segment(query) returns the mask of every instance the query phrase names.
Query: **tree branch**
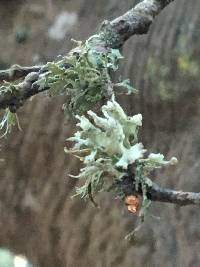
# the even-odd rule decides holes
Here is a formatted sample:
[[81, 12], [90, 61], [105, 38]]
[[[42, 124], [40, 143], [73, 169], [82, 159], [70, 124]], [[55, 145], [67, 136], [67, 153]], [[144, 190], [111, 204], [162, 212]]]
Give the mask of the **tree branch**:
[[19, 65], [16, 64], [12, 66], [9, 69], [5, 70], [0, 70], [0, 82], [7, 81], [9, 81], [10, 82], [26, 76], [30, 73], [33, 72], [39, 72], [42, 66], [35, 66], [27, 67], [23, 67]]
[[[117, 18], [110, 22], [104, 22], [101, 29], [100, 33], [102, 37], [102, 41], [99, 45], [102, 49], [109, 48], [118, 48], [122, 46], [128, 38], [135, 34], [142, 34], [147, 33], [152, 22], [155, 17], [163, 8], [175, 0], [145, 0], [138, 4], [132, 9], [123, 15]], [[40, 75], [41, 66], [25, 67], [18, 66], [18, 65], [4, 71], [0, 71], [0, 83], [4, 80], [11, 81], [15, 80], [19, 78], [26, 77], [24, 81], [17, 86], [17, 90], [13, 93], [9, 92], [0, 92], [0, 109], [4, 109], [8, 106], [12, 112], [16, 112], [19, 107], [23, 105], [26, 99], [41, 92], [35, 82], [39, 79]], [[32, 73], [32, 74], [38, 77], [32, 81], [26, 76]], [[47, 87], [42, 89], [42, 91], [49, 90], [49, 87]]]
[[111, 34], [112, 38], [109, 38], [108, 45], [113, 48], [118, 48], [122, 46], [130, 37], [136, 34], [146, 34], [148, 31], [155, 17], [169, 4], [175, 0], [144, 0], [138, 4], [132, 9], [127, 12], [123, 15], [115, 19], [109, 23], [105, 23], [105, 28], [103, 25], [103, 30], [106, 36], [108, 36]]
[[[153, 201], [163, 202], [176, 204], [180, 206], [191, 205], [200, 205], [200, 193], [189, 192], [179, 191], [168, 189], [160, 186], [155, 183], [153, 183], [151, 187], [147, 185], [147, 197]], [[125, 194], [126, 195], [134, 194], [139, 193], [141, 196], [142, 194], [141, 188], [138, 193], [135, 188], [135, 186], [134, 179], [130, 176], [126, 176], [122, 181], [118, 182], [118, 186], [120, 183], [120, 186]]]
[[155, 201], [165, 202], [177, 204], [181, 206], [188, 205], [192, 205], [190, 204], [196, 205], [200, 205], [200, 193], [189, 192], [179, 191], [169, 189], [161, 187], [154, 183], [152, 187], [148, 189], [150, 190], [148, 191], [149, 195], [149, 198]]
[[8, 107], [9, 107], [10, 111], [14, 113], [16, 112], [18, 108], [22, 106], [26, 100], [32, 96], [49, 89], [49, 87], [45, 87], [41, 89], [40, 88], [35, 82], [39, 79], [40, 72], [30, 72], [21, 83], [19, 83], [14, 91], [10, 90], [12, 91], [7, 90], [4, 95], [0, 91], [0, 109], [4, 109]]

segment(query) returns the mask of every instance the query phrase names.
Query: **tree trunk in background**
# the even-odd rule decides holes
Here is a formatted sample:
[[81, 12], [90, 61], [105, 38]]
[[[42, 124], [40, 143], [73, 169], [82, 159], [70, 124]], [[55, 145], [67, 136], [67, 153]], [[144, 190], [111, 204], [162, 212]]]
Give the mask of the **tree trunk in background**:
[[[200, 214], [199, 209], [192, 207], [179, 208], [173, 205], [161, 204], [153, 204], [151, 210], [152, 214], [161, 216], [160, 220], [149, 217], [135, 241], [130, 244], [124, 241], [125, 234], [134, 228], [136, 219], [126, 212], [119, 201], [106, 194], [98, 198], [101, 207], [99, 211], [89, 203], [76, 198], [71, 199], [75, 189], [75, 181], [66, 175], [78, 171], [78, 162], [64, 154], [65, 139], [75, 130], [73, 124], [66, 121], [61, 109], [63, 99], [37, 96], [20, 110], [19, 115], [23, 132], [14, 131], [7, 140], [1, 140], [0, 158], [4, 158], [4, 162], [0, 162], [0, 246], [8, 248], [17, 253], [26, 255], [35, 265], [42, 267], [115, 267], [119, 266], [128, 267], [160, 266], [164, 263], [164, 267], [199, 266], [200, 258], [200, 232], [199, 228]], [[120, 101], [130, 114], [141, 112], [144, 116], [144, 126], [142, 130], [142, 142], [153, 151], [166, 152], [169, 156], [176, 155], [180, 161], [178, 167], [162, 171], [156, 176], [160, 184], [186, 190], [200, 191], [199, 164], [200, 149], [199, 144], [199, 126], [197, 120], [200, 113], [198, 106], [200, 97], [199, 76], [200, 61], [198, 57], [200, 44], [199, 32], [200, 20], [199, 14], [200, 6], [199, 0], [177, 0], [159, 15], [154, 23], [149, 34], [144, 36], [135, 36], [125, 45], [123, 53], [126, 59], [122, 62], [121, 72], [126, 78], [131, 77], [134, 86], [140, 90], [138, 96], [124, 96]], [[57, 55], [66, 53], [72, 46], [70, 39], [84, 40], [98, 29], [101, 21], [113, 18], [121, 14], [132, 6], [134, 1], [106, 0], [97, 1], [91, 0], [56, 1], [51, 0], [30, 2], [22, 1], [0, 1], [0, 15], [2, 19], [0, 27], [0, 66], [4, 67], [14, 63], [27, 65], [54, 59]], [[69, 12], [70, 16], [74, 16], [74, 25], [68, 24], [64, 40], [54, 40], [49, 37], [48, 30], [61, 12]]]

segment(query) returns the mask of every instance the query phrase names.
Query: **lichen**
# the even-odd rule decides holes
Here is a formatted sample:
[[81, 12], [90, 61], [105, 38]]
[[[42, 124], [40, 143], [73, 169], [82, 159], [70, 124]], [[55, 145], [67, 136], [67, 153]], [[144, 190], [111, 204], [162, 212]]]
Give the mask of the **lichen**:
[[71, 149], [65, 148], [65, 152], [73, 154], [83, 162], [84, 167], [80, 169], [79, 175], [75, 176], [70, 176], [85, 182], [81, 186], [76, 188], [76, 195], [79, 195], [83, 198], [88, 198], [97, 206], [93, 197], [96, 193], [104, 190], [109, 191], [113, 190], [117, 197], [125, 198], [125, 193], [123, 187], [123, 179], [129, 175], [129, 166], [133, 166], [132, 181], [135, 188], [135, 193], [141, 195], [142, 199], [138, 214], [139, 220], [138, 226], [125, 237], [130, 240], [140, 228], [151, 204], [151, 200], [147, 196], [148, 188], [152, 187], [152, 180], [148, 177], [152, 171], [163, 166], [170, 165], [174, 165], [178, 162], [174, 156], [168, 161], [164, 160], [164, 156], [159, 153], [157, 154], [151, 153], [146, 157], [146, 150], [138, 140], [138, 133], [139, 129], [142, 125], [142, 115], [138, 114], [133, 116], [127, 116], [120, 105], [116, 102], [113, 95], [111, 100], [101, 108], [103, 116], [101, 117], [91, 111], [87, 112], [89, 118], [77, 115], [76, 117], [80, 122], [76, 124], [80, 129], [75, 133], [73, 137], [66, 139], [75, 143]]
[[17, 85], [13, 82], [14, 83], [10, 82], [4, 81], [2, 85], [0, 85], [0, 95], [10, 95], [10, 94], [14, 95], [17, 90]]
[[[74, 41], [79, 45], [66, 56], [61, 57], [61, 59], [55, 62], [49, 62], [43, 66], [39, 73], [32, 72], [26, 76], [24, 82], [19, 83], [18, 82], [4, 82], [0, 87], [0, 95], [16, 95], [16, 102], [20, 107], [22, 99], [18, 99], [18, 95], [21, 85], [26, 85], [23, 83], [29, 83], [29, 86], [39, 86], [39, 91], [48, 88], [48, 93], [50, 96], [59, 95], [66, 96], [66, 101], [63, 105], [63, 108], [68, 117], [78, 114], [83, 114], [102, 100], [109, 99], [113, 92], [114, 88], [125, 88], [128, 94], [136, 91], [130, 84], [129, 79], [120, 80], [115, 83], [112, 79], [112, 73], [118, 69], [119, 60], [123, 58], [119, 50], [117, 49], [108, 49], [101, 45], [102, 40], [100, 35], [94, 35], [88, 39], [85, 43]], [[10, 130], [5, 132], [10, 133]]]
[[[150, 202], [146, 193], [147, 187], [150, 187], [152, 183], [148, 176], [153, 170], [162, 166], [171, 164], [173, 165], [177, 163], [177, 159], [173, 157], [170, 161], [165, 161], [162, 154], [155, 154], [151, 153], [149, 156], [145, 156], [146, 150], [140, 142], [138, 142], [138, 131], [142, 124], [142, 115], [138, 114], [133, 116], [127, 116], [120, 105], [115, 100], [113, 95], [111, 100], [107, 102], [107, 104], [102, 107], [102, 112], [103, 116], [101, 117], [91, 111], [87, 111], [89, 118], [87, 118], [83, 115], [81, 116], [77, 115], [76, 117], [80, 122], [76, 124], [80, 129], [75, 133], [73, 137], [66, 139], [75, 143], [73, 147], [70, 149], [65, 148], [65, 152], [73, 154], [83, 161], [84, 167], [80, 170], [80, 174], [72, 177], [85, 180], [85, 184], [77, 189], [77, 195], [81, 195], [83, 197], [89, 197], [90, 190], [94, 194], [100, 191], [105, 190], [117, 181], [122, 179], [127, 172], [130, 164], [134, 166], [134, 180], [136, 192], [139, 192], [139, 187], [141, 187], [143, 200], [139, 216], [144, 217], [145, 212]], [[120, 187], [118, 189], [119, 195], [122, 196]]]
[[43, 68], [43, 73], [38, 81], [34, 82], [39, 85], [41, 90], [45, 87], [50, 87], [49, 94], [52, 95], [66, 95], [67, 97], [66, 103], [63, 105], [63, 109], [70, 114], [82, 114], [88, 110], [98, 102], [103, 99], [107, 99], [112, 95], [114, 87], [122, 87], [126, 88], [128, 94], [135, 91], [135, 90], [130, 84], [129, 80], [120, 81], [115, 84], [112, 80], [111, 73], [118, 69], [119, 60], [123, 58], [118, 49], [105, 49], [98, 44], [101, 40], [99, 35], [94, 35], [84, 43], [78, 41], [78, 46], [74, 49], [66, 56], [62, 57], [60, 61], [47, 63]]
[[0, 122], [0, 132], [2, 132], [2, 135], [1, 133], [0, 138], [7, 136], [7, 134], [9, 134], [14, 126], [17, 125], [19, 130], [21, 130], [21, 129], [18, 118], [16, 113], [12, 113], [9, 109], [8, 107], [5, 111], [1, 121]]

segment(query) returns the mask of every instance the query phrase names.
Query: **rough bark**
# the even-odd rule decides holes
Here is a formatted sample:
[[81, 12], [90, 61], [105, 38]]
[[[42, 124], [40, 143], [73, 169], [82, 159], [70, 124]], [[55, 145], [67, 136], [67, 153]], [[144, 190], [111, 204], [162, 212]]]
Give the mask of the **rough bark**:
[[[127, 12], [123, 15], [117, 18], [110, 22], [106, 21], [103, 23], [102, 28], [99, 33], [102, 33], [103, 37], [101, 41], [97, 46], [101, 49], [119, 48], [123, 46], [126, 41], [132, 36], [136, 34], [143, 34], [148, 32], [149, 28], [152, 23], [155, 16], [159, 14], [163, 8], [175, 0], [157, 0], [151, 1], [147, 0], [143, 0], [143, 1]], [[48, 86], [40, 90], [40, 86], [35, 83], [39, 78], [41, 73], [41, 67], [25, 67], [17, 66], [19, 67], [13, 66], [10, 70], [0, 71], [0, 81], [1, 81], [7, 78], [8, 81], [17, 79], [21, 77], [25, 77], [24, 81], [17, 85], [17, 89], [13, 92], [6, 92], [0, 94], [0, 109], [4, 109], [8, 106], [12, 112], [16, 112], [17, 109], [23, 105], [26, 100], [32, 96], [37, 94], [43, 91], [49, 90]]]
[[[176, 204], [180, 206], [193, 205], [200, 205], [200, 193], [179, 191], [166, 188], [162, 187], [155, 183], [152, 183], [152, 185], [147, 185], [147, 195], [148, 199], [153, 200], [151, 201], [164, 202], [174, 204]], [[140, 190], [136, 190], [135, 186], [134, 179], [132, 179], [132, 175], [129, 176], [124, 178], [122, 181], [118, 182], [118, 183], [126, 195], [131, 195], [138, 194], [142, 196], [142, 191]]]
[[[0, 245], [5, 246], [18, 253], [26, 255], [33, 262], [42, 267], [107, 266], [160, 266], [164, 262], [166, 267], [177, 266], [199, 266], [199, 227], [200, 213], [193, 207], [180, 208], [172, 205], [154, 204], [150, 212], [161, 217], [160, 221], [148, 219], [133, 246], [123, 241], [124, 235], [135, 227], [135, 218], [126, 213], [118, 200], [113, 200], [111, 196], [105, 195], [98, 199], [101, 209], [94, 209], [91, 204], [70, 198], [74, 193], [75, 181], [67, 177], [67, 173], [75, 173], [78, 167], [77, 162], [65, 157], [63, 150], [65, 141], [73, 129], [71, 124], [64, 125], [65, 120], [60, 108], [62, 100], [37, 97], [25, 105], [20, 112], [22, 133], [16, 132], [3, 144], [1, 140], [1, 160], [0, 189], [0, 228]], [[151, 29], [151, 34], [128, 41], [124, 50], [124, 55], [128, 60], [121, 64], [124, 76], [131, 77], [135, 87], [141, 89], [138, 97], [124, 97], [120, 100], [130, 113], [139, 112], [144, 113], [143, 142], [156, 151], [168, 152], [169, 156], [176, 155], [181, 163], [177, 168], [172, 168], [154, 176], [155, 181], [164, 186], [199, 192], [199, 165], [196, 159], [199, 157], [199, 128], [194, 116], [199, 116], [199, 84], [193, 77], [193, 83], [181, 78], [180, 74], [174, 71], [174, 65], [169, 64], [175, 59], [178, 39], [181, 35], [180, 27], [185, 26], [186, 30], [184, 34], [189, 40], [195, 50], [195, 55], [199, 54], [198, 30], [200, 1], [177, 0], [163, 12]], [[110, 1], [96, 1], [95, 6], [93, 0], [57, 2], [49, 1], [42, 2], [38, 0], [32, 5], [13, 1], [13, 5], [1, 4], [0, 15], [4, 17], [1, 24], [1, 35], [0, 50], [4, 51], [7, 46], [7, 53], [1, 53], [1, 65], [11, 65], [17, 62], [21, 65], [33, 65], [32, 58], [36, 53], [43, 62], [54, 59], [58, 53], [63, 54], [71, 48], [71, 43], [63, 44], [48, 39], [44, 34], [53, 22], [53, 17], [64, 9], [77, 11], [80, 20], [67, 34], [66, 39], [82, 40], [90, 36], [105, 17], [111, 20], [132, 7], [133, 1]], [[165, 101], [155, 88], [155, 84], [146, 76], [149, 71], [148, 60], [152, 57], [158, 59], [159, 66], [169, 65], [173, 72], [166, 79], [173, 82], [171, 92], [178, 91], [178, 97]], [[13, 32], [12, 25], [22, 25], [25, 21], [37, 28], [36, 32], [31, 28], [33, 36], [21, 45], [17, 45], [9, 39]], [[187, 31], [188, 24], [194, 27]], [[40, 15], [36, 12], [39, 5]]]
[[38, 72], [41, 68], [41, 66], [24, 67], [16, 64], [17, 65], [10, 66], [12, 67], [6, 70], [1, 70], [0, 73], [0, 82], [7, 81], [13, 81], [22, 78], [26, 76], [31, 72]]

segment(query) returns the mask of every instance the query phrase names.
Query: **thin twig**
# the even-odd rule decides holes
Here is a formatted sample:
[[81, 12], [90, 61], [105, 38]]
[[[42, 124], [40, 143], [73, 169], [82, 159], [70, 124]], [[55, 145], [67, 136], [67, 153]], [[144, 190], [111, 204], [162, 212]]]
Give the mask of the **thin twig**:
[[[200, 205], [200, 192], [196, 193], [194, 192], [190, 192], [178, 191], [162, 187], [155, 183], [152, 183], [152, 185], [147, 186], [147, 196], [150, 200], [154, 201], [170, 203], [176, 204], [180, 206], [193, 205]], [[131, 176], [126, 176], [122, 181], [118, 182], [123, 191], [126, 195], [129, 194], [135, 194], [136, 192], [135, 185]], [[137, 190], [137, 193], [142, 194], [142, 193], [139, 189], [139, 193]]]

